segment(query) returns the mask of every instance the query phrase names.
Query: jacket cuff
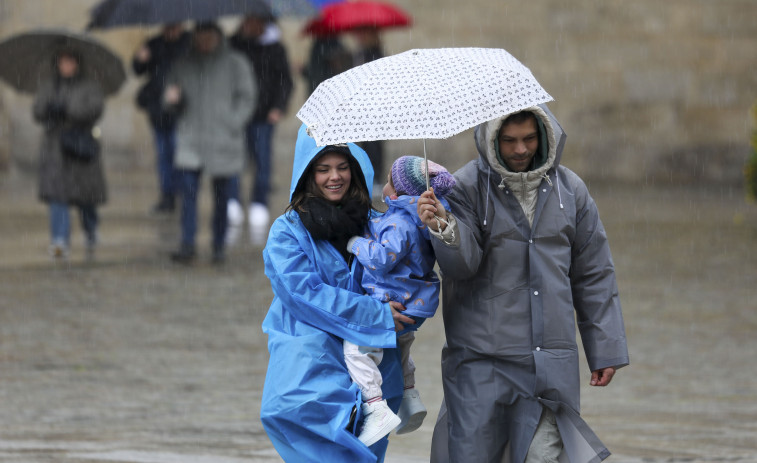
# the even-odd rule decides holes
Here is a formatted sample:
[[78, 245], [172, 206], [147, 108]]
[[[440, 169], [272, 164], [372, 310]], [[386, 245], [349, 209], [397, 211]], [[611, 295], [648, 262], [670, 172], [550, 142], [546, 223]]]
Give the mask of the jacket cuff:
[[352, 250], [353, 246], [356, 242], [357, 240], [361, 238], [361, 237], [356, 235], [350, 238], [347, 243], [347, 251], [353, 254], [354, 254]]
[[451, 246], [455, 246], [459, 245], [459, 237], [458, 226], [457, 222], [455, 218], [451, 213], [447, 213], [447, 227], [441, 232], [435, 231], [429, 228], [430, 234], [441, 241], [446, 245]]

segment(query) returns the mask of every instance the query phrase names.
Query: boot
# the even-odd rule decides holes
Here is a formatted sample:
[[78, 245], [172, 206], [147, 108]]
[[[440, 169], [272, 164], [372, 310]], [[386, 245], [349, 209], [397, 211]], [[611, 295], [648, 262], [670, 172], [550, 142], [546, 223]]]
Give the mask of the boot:
[[397, 429], [396, 434], [403, 434], [411, 432], [418, 429], [421, 425], [427, 413], [426, 409], [420, 398], [419, 392], [414, 387], [403, 391], [403, 399], [398, 412], [401, 422]]
[[192, 263], [196, 257], [196, 253], [193, 245], [182, 244], [179, 249], [179, 250], [171, 254], [171, 260], [175, 262], [187, 265]]
[[165, 214], [172, 213], [175, 209], [175, 199], [173, 195], [163, 195], [153, 208], [152, 211], [157, 214]]

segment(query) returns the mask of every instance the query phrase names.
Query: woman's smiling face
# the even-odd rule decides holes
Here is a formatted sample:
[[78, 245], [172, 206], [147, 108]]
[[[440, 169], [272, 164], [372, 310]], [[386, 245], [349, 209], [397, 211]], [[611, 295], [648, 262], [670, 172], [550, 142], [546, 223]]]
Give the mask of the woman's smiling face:
[[340, 203], [350, 188], [351, 180], [351, 174], [350, 165], [346, 154], [334, 152], [329, 152], [316, 159], [314, 166], [314, 180], [318, 191], [323, 198], [333, 203]]

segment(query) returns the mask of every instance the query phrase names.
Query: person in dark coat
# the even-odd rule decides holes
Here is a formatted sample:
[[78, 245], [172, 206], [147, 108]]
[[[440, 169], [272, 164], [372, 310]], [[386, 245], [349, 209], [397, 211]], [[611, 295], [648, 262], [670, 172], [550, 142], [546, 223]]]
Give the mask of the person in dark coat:
[[137, 75], [146, 75], [148, 79], [138, 92], [136, 100], [138, 106], [147, 112], [152, 132], [157, 155], [156, 166], [160, 190], [160, 196], [152, 211], [159, 213], [172, 212], [175, 208], [175, 196], [177, 192], [177, 181], [174, 166], [174, 158], [176, 146], [175, 129], [175, 117], [163, 110], [161, 100], [167, 75], [174, 60], [187, 52], [191, 41], [190, 33], [186, 31], [182, 23], [172, 23], [164, 26], [160, 34], [150, 39], [137, 50], [132, 61], [132, 68]]
[[630, 362], [613, 262], [607, 237], [596, 205], [582, 179], [560, 163], [566, 136], [556, 119], [543, 104], [482, 123], [474, 130], [479, 156], [455, 173], [456, 186], [447, 197], [451, 209], [448, 213], [430, 190], [422, 194], [418, 203], [418, 214], [431, 231], [433, 248], [443, 277], [443, 315], [447, 343], [441, 352], [444, 401], [433, 436], [431, 462], [548, 462], [596, 463], [611, 454], [580, 415], [580, 369], [576, 330], [580, 335], [593, 386], [608, 386], [617, 370]]
[[78, 208], [82, 227], [85, 235], [85, 245], [88, 258], [92, 259], [98, 238], [97, 232], [98, 222], [97, 206], [107, 202], [107, 190], [102, 160], [99, 152], [93, 159], [83, 160], [64, 155], [61, 145], [61, 136], [64, 131], [76, 128], [85, 133], [93, 133], [95, 123], [102, 115], [104, 108], [104, 95], [99, 83], [81, 76], [81, 56], [76, 50], [63, 48], [56, 53], [54, 60], [55, 71], [51, 80], [42, 83], [35, 97], [33, 108], [34, 119], [44, 127], [39, 163], [39, 199], [49, 205], [50, 232], [51, 236], [50, 253], [55, 259], [67, 259], [70, 246], [70, 230], [69, 207], [74, 206]]
[[350, 52], [343, 44], [338, 35], [316, 35], [313, 39], [310, 50], [307, 64], [303, 67], [301, 73], [308, 85], [308, 94], [311, 94], [324, 81], [351, 68], [353, 59]]
[[[286, 111], [292, 93], [293, 85], [286, 49], [280, 40], [281, 31], [271, 18], [248, 16], [243, 21], [236, 32], [230, 39], [231, 47], [246, 56], [251, 62], [257, 84], [258, 94], [257, 106], [246, 128], [248, 154], [256, 166], [250, 194], [248, 214], [252, 244], [263, 244], [269, 223], [268, 199], [271, 189], [273, 138], [275, 126], [280, 122]], [[229, 212], [230, 223], [240, 225], [243, 219], [242, 204], [240, 193], [239, 176], [231, 180]]]
[[[380, 31], [374, 27], [363, 27], [352, 31], [358, 44], [358, 50], [354, 53], [353, 65], [358, 66], [384, 57], [383, 48], [381, 42]], [[358, 143], [366, 152], [370, 159], [376, 173], [376, 178], [385, 178], [386, 175], [383, 156], [384, 152], [384, 143], [380, 140]]]

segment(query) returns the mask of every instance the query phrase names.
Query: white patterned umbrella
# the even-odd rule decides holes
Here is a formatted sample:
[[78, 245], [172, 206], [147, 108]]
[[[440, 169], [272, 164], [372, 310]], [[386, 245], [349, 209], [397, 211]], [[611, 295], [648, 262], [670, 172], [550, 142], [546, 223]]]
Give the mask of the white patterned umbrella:
[[373, 61], [346, 71], [320, 84], [296, 114], [308, 127], [309, 132], [319, 146], [349, 142], [400, 139], [447, 138], [482, 123], [500, 116], [553, 100], [536, 80], [528, 68], [503, 49], [475, 48], [443, 48], [439, 49], [415, 49]]

